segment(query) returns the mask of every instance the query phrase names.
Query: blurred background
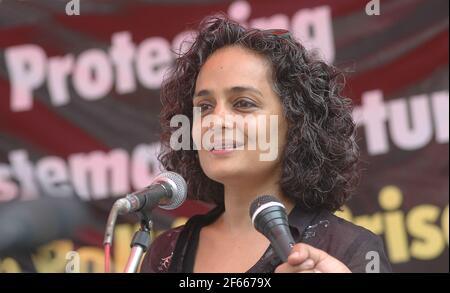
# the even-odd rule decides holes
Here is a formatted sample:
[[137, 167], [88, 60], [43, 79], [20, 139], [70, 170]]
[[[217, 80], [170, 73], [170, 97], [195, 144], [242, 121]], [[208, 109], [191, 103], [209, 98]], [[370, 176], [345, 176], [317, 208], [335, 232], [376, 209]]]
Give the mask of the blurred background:
[[[442, 0], [321, 0], [171, 1], [141, 0], [77, 1], [55, 0], [0, 0], [0, 272], [65, 272], [74, 252], [79, 256], [80, 272], [103, 272], [102, 241], [107, 215], [115, 199], [131, 191], [145, 187], [161, 170], [157, 160], [160, 110], [159, 91], [164, 74], [177, 53], [186, 49], [196, 24], [206, 15], [221, 12], [249, 27], [289, 29], [300, 42], [347, 73], [346, 93], [355, 103], [354, 117], [358, 124], [358, 137], [363, 159], [363, 176], [358, 192], [339, 215], [382, 236], [394, 272], [449, 272], [449, 266], [449, 155], [448, 0]], [[179, 209], [172, 211], [154, 210], [155, 234], [183, 223], [191, 215], [205, 212], [211, 207], [200, 202], [188, 201]], [[112, 266], [115, 271], [122, 271], [130, 252], [129, 245], [138, 222], [131, 216], [121, 217], [116, 229]]]

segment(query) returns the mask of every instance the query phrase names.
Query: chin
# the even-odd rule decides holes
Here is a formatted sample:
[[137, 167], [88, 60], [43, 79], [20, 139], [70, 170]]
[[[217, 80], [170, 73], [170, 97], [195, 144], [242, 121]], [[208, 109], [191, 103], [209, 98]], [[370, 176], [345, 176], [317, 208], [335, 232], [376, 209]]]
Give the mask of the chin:
[[258, 171], [259, 162], [257, 159], [257, 154], [250, 152], [237, 152], [226, 155], [215, 155], [208, 152], [198, 154], [200, 155], [200, 163], [203, 170], [206, 175], [213, 180], [224, 184], [224, 182], [236, 182], [236, 180], [241, 180], [246, 177], [253, 176], [253, 174]]
[[227, 162], [209, 161], [202, 166], [204, 172], [209, 178], [215, 181], [219, 182], [223, 184], [227, 182], [242, 178], [248, 171], [243, 165], [242, 160], [241, 162], [235, 161], [237, 162]]

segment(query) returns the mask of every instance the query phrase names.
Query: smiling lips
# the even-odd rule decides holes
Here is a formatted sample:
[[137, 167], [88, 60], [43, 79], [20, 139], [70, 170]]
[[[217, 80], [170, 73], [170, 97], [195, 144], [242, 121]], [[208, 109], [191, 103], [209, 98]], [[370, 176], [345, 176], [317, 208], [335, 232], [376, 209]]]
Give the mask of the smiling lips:
[[208, 150], [212, 153], [217, 154], [222, 154], [231, 152], [243, 146], [245, 144], [238, 142], [240, 143], [233, 141], [223, 141], [212, 145], [210, 150]]

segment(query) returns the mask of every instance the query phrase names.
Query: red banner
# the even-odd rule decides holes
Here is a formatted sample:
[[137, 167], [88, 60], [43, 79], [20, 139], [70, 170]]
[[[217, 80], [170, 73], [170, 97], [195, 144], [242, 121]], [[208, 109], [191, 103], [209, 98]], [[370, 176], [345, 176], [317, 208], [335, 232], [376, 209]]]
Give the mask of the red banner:
[[[355, 102], [354, 118], [359, 123], [358, 133], [365, 169], [357, 194], [339, 215], [382, 236], [394, 272], [448, 272], [449, 217], [448, 153], [449, 132], [448, 55], [448, 0], [377, 1], [352, 0], [340, 1], [323, 0], [315, 1], [217, 1], [213, 3], [194, 1], [172, 1], [168, 4], [147, 4], [143, 1], [0, 1], [0, 176], [0, 272], [64, 272], [72, 251], [80, 258], [80, 271], [103, 272], [102, 236], [109, 209], [117, 197], [145, 186], [161, 171], [157, 160], [160, 109], [159, 90], [165, 72], [175, 58], [174, 51], [184, 50], [182, 41], [192, 37], [192, 30], [203, 17], [221, 11], [248, 27], [289, 29], [308, 49], [316, 51], [322, 58], [346, 71], [348, 76], [346, 92]], [[171, 212], [156, 210], [154, 217], [157, 233], [182, 223], [191, 215], [204, 212], [210, 207], [200, 202], [189, 201], [180, 208]], [[123, 218], [117, 227], [113, 253], [113, 268], [121, 272], [128, 257], [130, 240], [136, 227], [134, 218]]]

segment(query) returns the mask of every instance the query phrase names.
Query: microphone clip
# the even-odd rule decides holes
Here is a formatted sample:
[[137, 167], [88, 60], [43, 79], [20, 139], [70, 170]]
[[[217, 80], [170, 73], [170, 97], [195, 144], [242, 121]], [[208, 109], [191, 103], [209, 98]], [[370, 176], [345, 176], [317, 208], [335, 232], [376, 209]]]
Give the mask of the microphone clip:
[[151, 230], [153, 227], [153, 223], [148, 214], [142, 208], [137, 214], [139, 218], [141, 227], [138, 231], [136, 231], [131, 242], [131, 252], [124, 270], [125, 273], [133, 273], [137, 272], [139, 266], [143, 255], [148, 249], [150, 245], [151, 241]]

